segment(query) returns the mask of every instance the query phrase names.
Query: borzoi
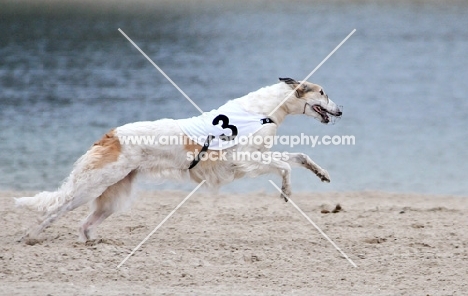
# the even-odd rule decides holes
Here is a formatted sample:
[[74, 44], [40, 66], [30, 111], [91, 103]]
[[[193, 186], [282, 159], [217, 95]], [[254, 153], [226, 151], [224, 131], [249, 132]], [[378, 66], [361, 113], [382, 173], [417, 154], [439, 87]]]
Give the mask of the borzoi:
[[[291, 165], [298, 165], [310, 170], [324, 182], [330, 182], [329, 174], [303, 153], [290, 153], [268, 158], [269, 161], [236, 158], [234, 153], [271, 153], [264, 143], [248, 141], [240, 141], [241, 136], [248, 135], [263, 139], [274, 136], [278, 127], [283, 121], [286, 115], [295, 114], [304, 114], [314, 118], [325, 124], [329, 123], [331, 119], [329, 115], [339, 117], [342, 113], [339, 107], [327, 97], [321, 86], [305, 81], [301, 83], [289, 78], [280, 78], [280, 82], [230, 101], [218, 109], [190, 119], [175, 120], [171, 119], [162, 119], [155, 121], [130, 123], [111, 130], [98, 141], [81, 157], [77, 160], [70, 175], [56, 192], [42, 192], [32, 197], [16, 198], [16, 204], [40, 211], [44, 214], [42, 222], [28, 231], [26, 237], [36, 236], [57, 219], [67, 212], [92, 201], [92, 210], [79, 229], [80, 240], [90, 239], [90, 232], [114, 212], [127, 206], [132, 201], [131, 194], [132, 184], [136, 176], [143, 173], [149, 173], [163, 179], [181, 179], [188, 178], [196, 182], [206, 181], [207, 186], [218, 187], [244, 176], [252, 177], [268, 173], [276, 173], [282, 177], [282, 196], [286, 201], [291, 192], [290, 177]], [[161, 144], [163, 138], [179, 136], [184, 144]], [[151, 137], [156, 141], [131, 142], [138, 137]], [[193, 135], [202, 137], [193, 141]], [[217, 157], [200, 157], [200, 155]]]

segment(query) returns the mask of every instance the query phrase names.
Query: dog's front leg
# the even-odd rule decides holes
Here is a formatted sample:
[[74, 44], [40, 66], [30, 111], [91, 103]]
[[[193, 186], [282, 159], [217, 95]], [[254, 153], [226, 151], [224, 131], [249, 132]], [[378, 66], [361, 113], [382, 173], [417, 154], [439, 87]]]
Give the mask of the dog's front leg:
[[291, 184], [290, 179], [291, 171], [291, 167], [288, 163], [281, 160], [272, 160], [269, 164], [269, 170], [270, 172], [275, 171], [279, 173], [281, 175], [282, 179], [281, 195], [279, 196], [282, 198], [287, 202], [288, 198], [291, 194]]
[[312, 161], [310, 157], [303, 153], [287, 153], [288, 159], [283, 159], [286, 161], [290, 164], [293, 165], [297, 165], [305, 168], [312, 171], [315, 174], [319, 177], [322, 182], [330, 182], [330, 177], [328, 173], [325, 169], [322, 168], [313, 161]]
[[288, 200], [288, 198], [291, 194], [291, 189], [290, 176], [291, 172], [289, 167], [289, 170], [283, 169], [281, 173], [282, 173], [282, 189], [281, 187], [282, 192], [280, 197], [282, 197], [285, 201], [286, 203]]

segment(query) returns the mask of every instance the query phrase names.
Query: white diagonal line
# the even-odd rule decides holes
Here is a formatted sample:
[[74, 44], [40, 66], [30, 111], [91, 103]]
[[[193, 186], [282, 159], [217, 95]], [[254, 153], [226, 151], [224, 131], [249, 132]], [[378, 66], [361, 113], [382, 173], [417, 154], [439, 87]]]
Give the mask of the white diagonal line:
[[199, 189], [206, 180], [203, 180], [196, 188], [192, 190], [189, 195], [187, 195], [171, 213], [149, 234], [147, 236], [140, 244], [133, 249], [131, 253], [127, 255], [127, 257], [116, 267], [119, 268], [137, 251], [161, 226], [179, 209], [195, 192]]
[[317, 65], [314, 70], [311, 71], [301, 82], [295, 89], [291, 91], [275, 109], [271, 112], [270, 112], [268, 116], [270, 116], [280, 108], [289, 97], [296, 92], [296, 90], [300, 88], [302, 85], [304, 83], [332, 56], [351, 36], [356, 30], [357, 29], [353, 29], [344, 40], [339, 43], [322, 61], [322, 62]]
[[322, 235], [323, 236], [342, 254], [354, 267], [358, 267], [357, 266], [341, 249], [324, 233], [308, 216], [291, 200], [290, 197], [285, 195], [279, 187], [271, 180], [269, 180], [272, 185], [281, 193], [285, 196], [287, 197], [288, 201], [308, 220]]
[[171, 84], [189, 101], [200, 113], [204, 113], [203, 112], [193, 100], [191, 100], [189, 96], [180, 88], [177, 85], [167, 74], [148, 57], [128, 36], [119, 28], [118, 30], [136, 49], [154, 66]]

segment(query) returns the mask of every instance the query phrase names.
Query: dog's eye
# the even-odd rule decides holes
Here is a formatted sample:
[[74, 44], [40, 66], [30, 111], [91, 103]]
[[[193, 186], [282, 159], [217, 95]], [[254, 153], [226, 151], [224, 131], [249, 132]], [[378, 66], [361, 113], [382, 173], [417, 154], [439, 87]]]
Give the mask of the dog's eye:
[[320, 92], [321, 95], [324, 95], [323, 89], [321, 89]]

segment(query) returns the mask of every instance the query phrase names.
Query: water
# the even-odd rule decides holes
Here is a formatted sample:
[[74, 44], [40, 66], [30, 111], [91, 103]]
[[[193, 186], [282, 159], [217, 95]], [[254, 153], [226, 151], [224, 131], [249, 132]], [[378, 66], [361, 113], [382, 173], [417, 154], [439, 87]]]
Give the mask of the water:
[[[93, 142], [109, 129], [130, 122], [168, 117], [181, 118], [197, 115], [197, 110], [116, 30], [121, 27], [204, 111], [216, 108], [227, 100], [276, 82], [278, 77], [291, 77], [301, 81], [355, 27], [356, 33], [308, 80], [321, 84], [335, 102], [344, 106], [344, 116], [336, 125], [326, 126], [310, 118], [298, 116], [288, 118], [279, 129], [279, 135], [307, 134], [312, 135], [355, 135], [355, 146], [294, 147], [287, 150], [305, 152], [330, 172], [332, 183], [324, 184], [306, 170], [295, 169], [292, 176], [294, 191], [330, 191], [373, 190], [468, 195], [467, 173], [468, 79], [468, 19], [465, 14], [468, 4], [461, 2], [436, 3], [424, 1], [383, 3], [362, 1], [351, 2], [251, 1], [247, 3], [214, 2], [149, 4], [143, 1], [136, 4], [66, 4], [27, 4], [2, 3], [0, 23], [0, 190], [33, 190], [54, 189], [69, 173], [74, 161], [88, 149]], [[239, 192], [258, 190], [272, 191], [268, 178], [280, 182], [277, 176], [243, 179], [228, 186], [223, 190]], [[181, 188], [176, 184], [168, 183], [154, 188]], [[184, 185], [187, 190], [196, 185]]]

